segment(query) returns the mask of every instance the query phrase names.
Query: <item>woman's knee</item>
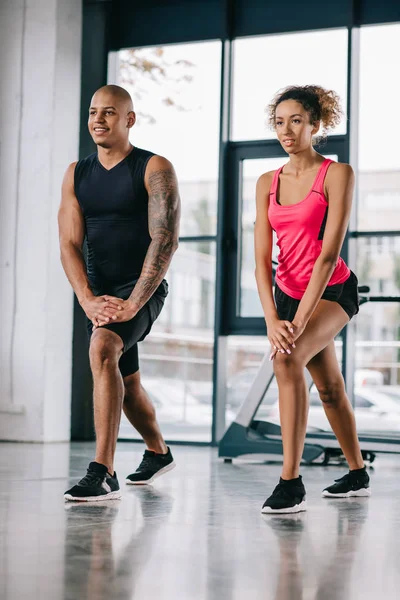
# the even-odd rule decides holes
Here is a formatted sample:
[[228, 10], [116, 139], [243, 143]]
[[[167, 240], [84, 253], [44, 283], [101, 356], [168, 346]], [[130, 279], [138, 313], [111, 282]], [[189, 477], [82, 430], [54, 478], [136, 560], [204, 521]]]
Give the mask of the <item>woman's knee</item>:
[[345, 395], [345, 389], [343, 380], [337, 380], [318, 386], [317, 387], [320, 399], [324, 405], [329, 407], [333, 407], [337, 405], [342, 402]]
[[304, 369], [305, 365], [299, 352], [296, 355], [296, 350], [290, 354], [284, 353], [279, 352], [274, 358], [274, 372], [277, 377], [282, 376], [280, 375], [287, 377], [291, 375], [297, 375], [299, 371]]
[[122, 352], [122, 341], [120, 342], [118, 338], [112, 334], [109, 335], [108, 332], [101, 332], [101, 334], [92, 336], [89, 352], [90, 363], [93, 368], [102, 368], [107, 365], [117, 365]]

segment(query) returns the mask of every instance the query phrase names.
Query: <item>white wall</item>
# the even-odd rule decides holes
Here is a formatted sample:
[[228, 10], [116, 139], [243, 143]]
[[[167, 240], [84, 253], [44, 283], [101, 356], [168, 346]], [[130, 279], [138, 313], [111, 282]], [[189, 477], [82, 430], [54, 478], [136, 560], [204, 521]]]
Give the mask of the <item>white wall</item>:
[[0, 331], [0, 440], [61, 441], [69, 439], [70, 425], [73, 295], [60, 265], [58, 245], [57, 215], [62, 177], [67, 165], [78, 157], [80, 99], [81, 0], [3, 0], [0, 4]]

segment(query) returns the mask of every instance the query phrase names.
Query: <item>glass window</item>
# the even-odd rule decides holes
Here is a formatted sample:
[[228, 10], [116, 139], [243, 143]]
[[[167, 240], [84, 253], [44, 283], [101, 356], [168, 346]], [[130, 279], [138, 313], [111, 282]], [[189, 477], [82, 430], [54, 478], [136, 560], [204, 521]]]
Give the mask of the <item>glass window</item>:
[[[177, 172], [182, 200], [182, 214], [180, 236], [216, 236], [220, 114], [221, 42], [216, 41], [121, 50], [114, 59], [116, 73], [109, 73], [109, 83], [117, 82], [130, 92], [134, 101], [137, 121], [131, 132], [131, 142], [135, 145], [148, 149], [171, 160]], [[212, 380], [213, 362], [216, 250], [214, 241], [181, 243], [167, 275], [170, 292], [161, 315], [154, 325], [151, 334], [139, 347], [142, 381], [156, 408], [158, 421], [167, 440], [210, 441], [212, 420]], [[138, 436], [124, 416], [121, 422], [120, 437], [133, 438]]]
[[361, 306], [360, 312], [356, 319], [356, 362], [355, 381], [356, 419], [359, 432], [378, 432], [382, 433], [394, 431], [399, 432], [400, 426], [400, 303], [371, 303], [367, 302]]
[[[156, 408], [157, 418], [165, 438], [169, 440], [210, 441], [211, 437], [212, 411], [212, 386], [214, 326], [215, 264], [215, 242], [181, 242], [179, 249], [175, 255], [166, 278], [169, 284], [170, 291], [160, 316], [154, 325], [151, 333], [139, 346], [140, 366], [143, 386], [149, 394]], [[140, 438], [138, 434], [123, 415], [120, 431], [120, 437], [125, 439]]]
[[[232, 140], [254, 140], [274, 137], [274, 132], [267, 127], [265, 108], [278, 90], [289, 85], [317, 84], [335, 90], [341, 98], [344, 111], [347, 113], [347, 60], [348, 38], [346, 29], [342, 29], [245, 38], [235, 40], [234, 45], [233, 111], [232, 128]], [[346, 117], [335, 131], [336, 134], [346, 133]]]
[[[166, 157], [174, 164], [179, 179], [182, 202], [181, 236], [216, 235], [218, 161], [219, 156], [221, 41], [207, 42], [129, 49], [118, 52], [115, 81], [131, 92], [137, 115], [137, 121], [131, 132], [131, 143]], [[109, 83], [113, 82], [113, 74], [109, 74]]]
[[360, 285], [369, 285], [371, 295], [376, 295], [395, 296], [400, 295], [400, 235], [392, 237], [386, 236], [361, 237], [357, 239], [357, 263], [356, 272]]
[[398, 70], [398, 57], [400, 53], [400, 24], [396, 24], [362, 27], [360, 31], [360, 77], [359, 100], [357, 107], [359, 118], [359, 140], [358, 207], [358, 221], [357, 225], [359, 230], [400, 230], [400, 154], [398, 148], [398, 139], [400, 135], [400, 125], [396, 113], [397, 100], [400, 96], [400, 78], [394, 75]]
[[[269, 347], [269, 343], [267, 337], [257, 336], [228, 336], [227, 359], [228, 363], [227, 370], [226, 411], [226, 426], [228, 426], [234, 419], [242, 404], [245, 399], [252, 384], [266, 352]], [[275, 400], [277, 400], [271, 388], [269, 395], [272, 393]]]

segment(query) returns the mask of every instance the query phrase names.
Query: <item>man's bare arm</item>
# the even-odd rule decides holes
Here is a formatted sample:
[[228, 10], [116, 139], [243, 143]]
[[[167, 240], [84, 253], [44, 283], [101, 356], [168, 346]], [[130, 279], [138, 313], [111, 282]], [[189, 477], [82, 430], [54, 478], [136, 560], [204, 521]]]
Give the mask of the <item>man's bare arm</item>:
[[61, 261], [65, 272], [69, 281], [75, 292], [79, 302], [82, 303], [88, 297], [93, 296], [86, 273], [86, 268], [82, 250], [84, 238], [84, 221], [82, 213], [74, 191], [74, 172], [76, 163], [72, 163], [68, 168], [65, 174], [62, 186], [62, 197], [58, 215], [59, 235], [60, 245]]
[[[110, 316], [104, 314], [103, 310], [107, 305], [110, 309], [115, 303], [108, 302], [102, 297], [94, 296], [88, 280], [85, 263], [82, 250], [85, 232], [84, 219], [74, 189], [74, 172], [76, 163], [72, 163], [68, 168], [65, 174], [62, 186], [62, 197], [58, 215], [61, 260], [65, 273], [84, 311], [96, 326], [102, 323], [110, 321]], [[119, 304], [114, 307], [116, 311]]]
[[176, 175], [171, 163], [162, 157], [156, 156], [149, 161], [145, 178], [145, 183], [149, 196], [148, 210], [149, 232], [152, 239], [145, 258], [140, 277], [129, 299], [133, 306], [136, 313], [145, 305], [162, 281], [170, 264], [172, 257], [178, 246], [180, 211], [180, 200]]

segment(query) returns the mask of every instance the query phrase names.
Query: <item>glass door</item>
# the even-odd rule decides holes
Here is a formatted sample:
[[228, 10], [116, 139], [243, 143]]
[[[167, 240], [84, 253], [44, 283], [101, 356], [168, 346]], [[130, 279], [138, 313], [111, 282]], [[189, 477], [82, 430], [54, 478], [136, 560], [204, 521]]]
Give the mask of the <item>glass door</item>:
[[[256, 214], [255, 189], [257, 180], [263, 173], [277, 169], [288, 160], [287, 155], [276, 141], [262, 143], [239, 143], [233, 145], [230, 157], [230, 176], [228, 212], [226, 223], [225, 240], [227, 271], [230, 275], [225, 282], [226, 306], [224, 326], [225, 334], [265, 335], [266, 331], [261, 304], [259, 300], [254, 273], [255, 267], [254, 244], [254, 226]], [[329, 159], [345, 161], [343, 144], [339, 141], [334, 141], [325, 145], [323, 154]], [[277, 261], [278, 249], [275, 243], [273, 249], [273, 260]], [[343, 252], [346, 254], [346, 243]]]

